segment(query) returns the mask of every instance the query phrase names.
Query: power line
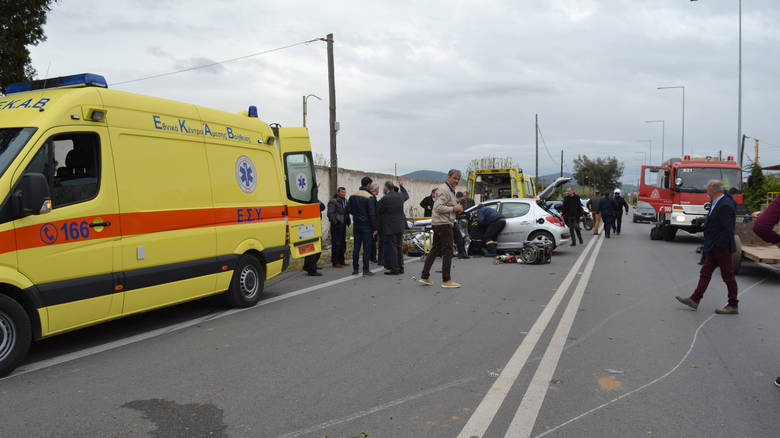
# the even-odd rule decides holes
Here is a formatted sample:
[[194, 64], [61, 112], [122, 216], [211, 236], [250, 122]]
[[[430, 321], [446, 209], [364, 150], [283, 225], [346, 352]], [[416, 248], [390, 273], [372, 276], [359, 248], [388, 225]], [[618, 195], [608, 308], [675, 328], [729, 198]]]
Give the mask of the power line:
[[245, 59], [270, 53], [287, 49], [301, 45], [308, 44], [318, 41], [325, 41], [325, 38], [317, 38], [308, 40], [258, 52], [238, 57], [225, 60], [188, 68], [164, 73], [157, 74], [145, 77], [109, 84], [115, 86], [130, 83], [168, 76], [181, 73], [214, 66]]
[[548, 156], [555, 165], [557, 165], [559, 164], [552, 156], [547, 146], [542, 132], [540, 128], [539, 129], [539, 133], [542, 139], [543, 144]]

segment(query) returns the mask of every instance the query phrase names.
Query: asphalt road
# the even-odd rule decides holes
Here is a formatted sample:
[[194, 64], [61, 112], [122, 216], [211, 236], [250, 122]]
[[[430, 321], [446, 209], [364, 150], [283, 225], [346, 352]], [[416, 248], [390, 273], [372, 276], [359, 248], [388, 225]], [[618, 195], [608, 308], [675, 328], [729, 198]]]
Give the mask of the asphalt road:
[[745, 264], [738, 281], [742, 295], [739, 316], [714, 315], [712, 310], [726, 303], [726, 290], [717, 273], [697, 313], [677, 303], [673, 296], [690, 294], [698, 277], [697, 237], [680, 235], [675, 242], [649, 241], [649, 225], [632, 224], [629, 216], [622, 235], [607, 239], [586, 233], [586, 246], [560, 248], [549, 265], [494, 265], [490, 259], [456, 260], [453, 277], [465, 286], [459, 289], [441, 289], [439, 276], [432, 288], [417, 283], [421, 262], [408, 262], [405, 276], [350, 277], [347, 270], [325, 268], [323, 278], [289, 273], [267, 284], [265, 299], [256, 308], [240, 311], [225, 309], [218, 299], [207, 299], [71, 333], [35, 344], [26, 364], [0, 383], [0, 437], [114, 436], [119, 437], [429, 437], [482, 436], [617, 437], [640, 436], [689, 437], [776, 437], [780, 428], [780, 390], [772, 382], [780, 372], [780, 273], [763, 265]]

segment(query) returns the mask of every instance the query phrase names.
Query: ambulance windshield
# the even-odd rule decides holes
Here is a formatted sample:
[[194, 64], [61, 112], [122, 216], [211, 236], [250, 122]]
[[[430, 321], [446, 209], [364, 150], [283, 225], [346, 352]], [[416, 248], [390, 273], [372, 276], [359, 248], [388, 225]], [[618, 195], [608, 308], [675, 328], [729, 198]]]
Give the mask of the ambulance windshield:
[[25, 145], [37, 128], [0, 128], [0, 177], [8, 168], [8, 167]]

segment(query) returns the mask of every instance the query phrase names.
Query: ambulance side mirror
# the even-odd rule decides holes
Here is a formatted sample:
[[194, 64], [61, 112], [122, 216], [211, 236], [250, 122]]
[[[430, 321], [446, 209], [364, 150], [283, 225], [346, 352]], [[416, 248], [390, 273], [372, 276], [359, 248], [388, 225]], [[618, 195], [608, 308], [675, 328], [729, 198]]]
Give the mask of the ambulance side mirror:
[[47, 179], [43, 174], [37, 173], [29, 173], [23, 175], [17, 185], [17, 189], [14, 194], [14, 213], [15, 218], [21, 218], [30, 215], [46, 214], [50, 212], [52, 208], [52, 202]]

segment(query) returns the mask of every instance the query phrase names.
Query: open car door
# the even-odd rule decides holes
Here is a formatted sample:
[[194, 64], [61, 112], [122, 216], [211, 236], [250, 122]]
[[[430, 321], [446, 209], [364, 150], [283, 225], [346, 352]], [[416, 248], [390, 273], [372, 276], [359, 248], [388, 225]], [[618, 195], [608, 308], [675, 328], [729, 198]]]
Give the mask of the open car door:
[[662, 214], [671, 213], [672, 209], [672, 199], [669, 187], [669, 168], [661, 166], [642, 166], [642, 176], [639, 191], [638, 200], [649, 203], [654, 208], [657, 213]]
[[322, 230], [320, 205], [315, 171], [308, 132], [307, 128], [285, 128], [279, 127], [276, 131], [282, 165], [284, 173], [287, 198], [287, 209], [291, 257], [296, 258], [301, 258], [321, 251], [321, 242]]

